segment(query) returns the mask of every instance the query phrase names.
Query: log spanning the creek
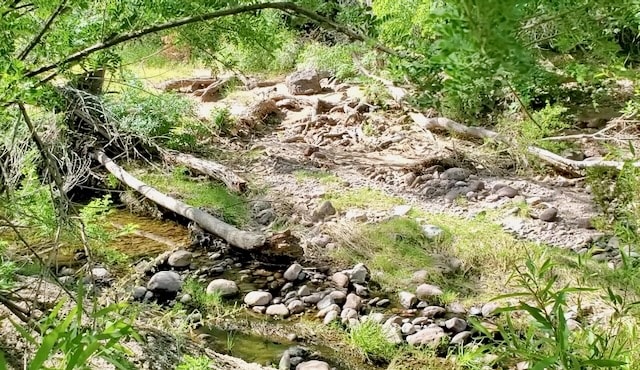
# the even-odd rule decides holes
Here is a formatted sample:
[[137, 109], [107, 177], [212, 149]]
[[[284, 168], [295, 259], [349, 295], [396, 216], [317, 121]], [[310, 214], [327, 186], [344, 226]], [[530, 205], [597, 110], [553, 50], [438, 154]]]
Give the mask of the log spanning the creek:
[[103, 152], [98, 151], [94, 153], [95, 158], [114, 176], [123, 183], [157, 204], [195, 222], [203, 229], [222, 238], [234, 247], [249, 251], [258, 251], [266, 244], [266, 238], [263, 234], [241, 230], [220, 220], [205, 212], [167, 195], [141, 181], [129, 173], [117, 164]]

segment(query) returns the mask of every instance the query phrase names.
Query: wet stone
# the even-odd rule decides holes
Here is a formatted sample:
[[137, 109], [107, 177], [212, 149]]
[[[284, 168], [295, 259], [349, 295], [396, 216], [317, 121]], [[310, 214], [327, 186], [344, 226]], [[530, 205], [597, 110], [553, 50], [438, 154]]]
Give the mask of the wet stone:
[[309, 296], [311, 294], [310, 290], [307, 285], [303, 285], [298, 289], [297, 294], [298, 296], [303, 297]]
[[454, 336], [453, 337], [450, 342], [451, 345], [464, 345], [471, 338], [472, 332], [470, 331], [464, 331], [460, 332]]
[[327, 295], [319, 301], [316, 305], [318, 310], [321, 310], [325, 308], [330, 306], [335, 303], [335, 302], [332, 296], [331, 295]]
[[284, 278], [289, 281], [294, 281], [298, 279], [298, 277], [302, 271], [303, 270], [302, 266], [296, 263], [293, 263], [284, 273]]
[[386, 307], [390, 305], [391, 303], [389, 299], [381, 299], [376, 303], [376, 307]]
[[444, 316], [446, 314], [446, 310], [444, 308], [437, 306], [429, 306], [422, 310], [421, 315], [421, 316], [429, 318], [432, 318]]
[[271, 293], [262, 291], [252, 291], [247, 294], [244, 299], [244, 303], [250, 306], [265, 306], [271, 301], [272, 297]]
[[289, 315], [290, 314], [288, 309], [287, 308], [284, 304], [275, 304], [267, 307], [265, 314], [271, 316], [280, 316], [285, 317]]

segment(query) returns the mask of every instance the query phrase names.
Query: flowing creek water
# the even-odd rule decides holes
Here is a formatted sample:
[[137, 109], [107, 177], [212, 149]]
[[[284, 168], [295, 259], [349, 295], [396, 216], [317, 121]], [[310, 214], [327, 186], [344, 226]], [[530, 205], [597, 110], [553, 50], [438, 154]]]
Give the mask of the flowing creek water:
[[[217, 320], [215, 325], [199, 328], [199, 332], [206, 335], [208, 346], [217, 352], [241, 358], [246, 361], [277, 367], [280, 358], [287, 349], [297, 345], [306, 347], [314, 358], [322, 359], [336, 369], [379, 369], [379, 367], [364, 364], [352, 355], [343, 353], [340, 349], [325, 343], [319, 343], [318, 339], [292, 341], [285, 339], [289, 328], [296, 325], [302, 321], [300, 317], [291, 317], [287, 319], [274, 320], [264, 315], [259, 315], [247, 310], [228, 319]], [[108, 217], [107, 225], [117, 230], [134, 225], [133, 231], [117, 238], [110, 247], [129, 256], [134, 264], [145, 258], [152, 259], [162, 253], [180, 247], [184, 248], [190, 245], [189, 230], [184, 226], [172, 221], [166, 221], [135, 215], [124, 210], [117, 210]], [[269, 271], [273, 274], [282, 273], [283, 267], [270, 266], [256, 261], [242, 261], [242, 266], [238, 263], [218, 276], [208, 279], [223, 278], [236, 281], [241, 292], [235, 301], [238, 305], [242, 304], [242, 296], [249, 291], [268, 287], [269, 280], [260, 277], [261, 271]], [[206, 252], [197, 249], [193, 251], [196, 258], [193, 264], [199, 267], [211, 265]], [[248, 269], [259, 276], [250, 280], [245, 279]], [[58, 256], [58, 261], [68, 261], [61, 264], [72, 264], [68, 257]], [[305, 320], [317, 320], [313, 315], [306, 315]]]

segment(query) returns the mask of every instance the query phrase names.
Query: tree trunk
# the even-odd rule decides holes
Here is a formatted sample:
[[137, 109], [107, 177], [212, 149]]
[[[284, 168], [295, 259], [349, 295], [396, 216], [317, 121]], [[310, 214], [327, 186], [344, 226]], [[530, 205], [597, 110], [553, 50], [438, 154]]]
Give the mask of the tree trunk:
[[109, 172], [122, 182], [157, 204], [195, 222], [205, 230], [214, 234], [222, 238], [233, 246], [248, 251], [256, 251], [265, 245], [266, 239], [264, 235], [258, 233], [243, 231], [216, 218], [201, 210], [164, 194], [134, 177], [114, 162], [104, 152], [95, 152], [94, 156]]

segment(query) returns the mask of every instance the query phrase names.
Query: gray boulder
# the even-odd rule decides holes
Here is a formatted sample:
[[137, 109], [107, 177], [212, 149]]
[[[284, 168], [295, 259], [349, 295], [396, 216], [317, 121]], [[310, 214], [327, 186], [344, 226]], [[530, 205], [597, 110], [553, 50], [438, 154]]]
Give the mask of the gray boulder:
[[271, 301], [272, 297], [271, 293], [262, 291], [254, 291], [247, 293], [244, 298], [244, 303], [250, 306], [265, 306]]
[[236, 295], [240, 291], [237, 285], [234, 281], [223, 279], [217, 279], [210, 282], [206, 290], [207, 294], [218, 294], [223, 297], [228, 297]]
[[188, 251], [184, 250], [177, 250], [171, 254], [168, 258], [167, 262], [170, 266], [178, 268], [182, 268], [186, 267], [190, 265], [192, 260], [192, 253]]
[[441, 339], [447, 336], [443, 329], [439, 327], [432, 327], [421, 330], [414, 334], [407, 336], [406, 340], [409, 345], [416, 346], [428, 345], [429, 346], [436, 346], [440, 343]]
[[147, 285], [147, 290], [154, 292], [163, 292], [174, 293], [179, 291], [182, 287], [182, 283], [180, 275], [175, 272], [171, 271], [160, 271], [152, 276]]
[[307, 70], [297, 71], [288, 76], [287, 77], [285, 83], [289, 92], [293, 95], [309, 95], [321, 92], [322, 88], [320, 84], [320, 77], [317, 71], [312, 69], [305, 69]]

